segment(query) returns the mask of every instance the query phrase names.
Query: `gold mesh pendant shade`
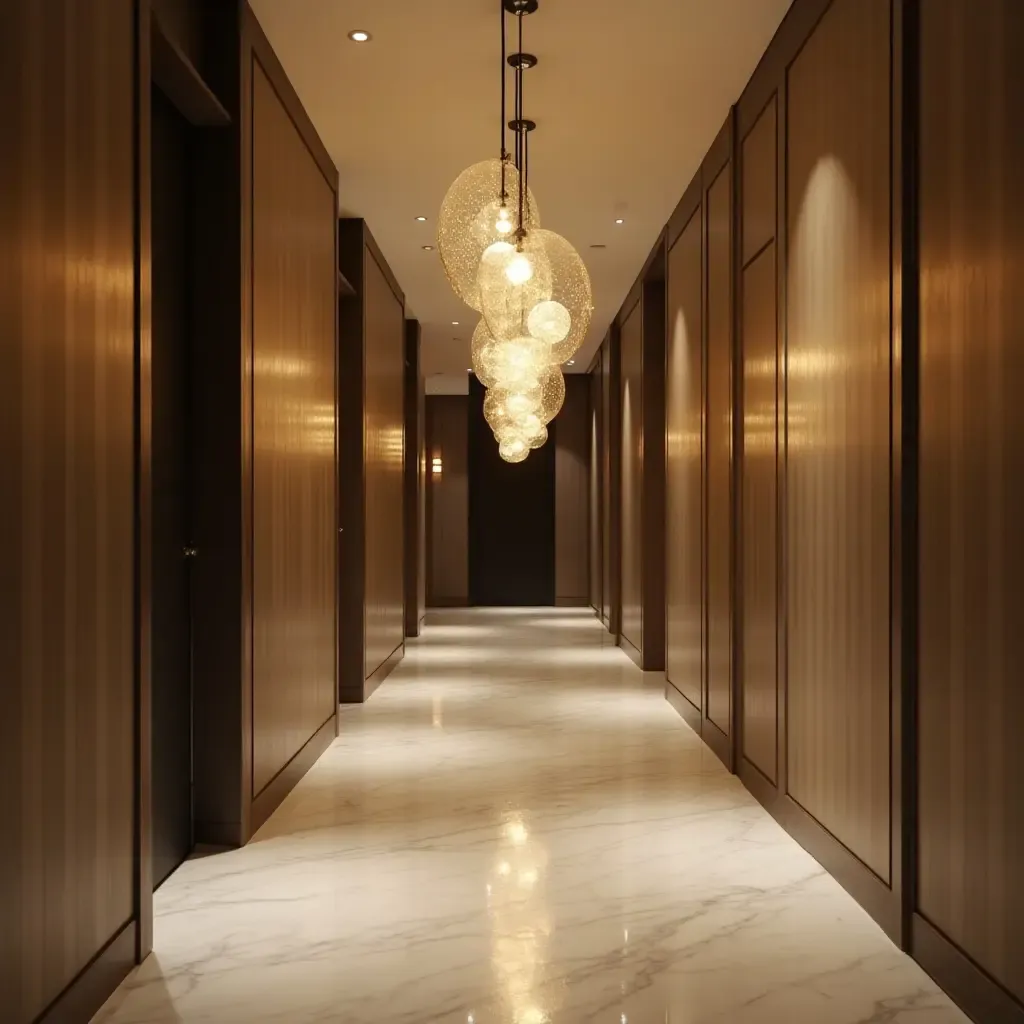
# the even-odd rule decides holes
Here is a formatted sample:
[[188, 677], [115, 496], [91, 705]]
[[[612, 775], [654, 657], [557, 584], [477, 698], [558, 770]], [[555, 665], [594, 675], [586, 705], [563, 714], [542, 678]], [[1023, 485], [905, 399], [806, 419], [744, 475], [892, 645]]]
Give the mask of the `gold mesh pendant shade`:
[[566, 389], [564, 377], [559, 367], [552, 367], [542, 374], [539, 383], [541, 395], [541, 401], [538, 415], [544, 423], [548, 423], [555, 418], [563, 406], [566, 394]]
[[[511, 162], [505, 160], [506, 215], [501, 217], [502, 159], [490, 159], [472, 165], [461, 173], [450, 187], [442, 203], [438, 219], [437, 234], [438, 249], [445, 272], [456, 294], [470, 307], [477, 310], [481, 308], [477, 275], [483, 253], [494, 243], [513, 238], [518, 225], [518, 194], [520, 182], [519, 173]], [[540, 217], [532, 193], [528, 190], [524, 200], [524, 222], [532, 228], [539, 227]]]
[[528, 335], [528, 319], [530, 312], [537, 304], [550, 299], [553, 287], [552, 270], [544, 245], [538, 240], [536, 232], [530, 231], [518, 246], [505, 242], [494, 243], [485, 251], [479, 265], [478, 279], [481, 308], [489, 333], [499, 341]]
[[529, 311], [526, 327], [530, 335], [550, 345], [550, 362], [555, 365], [565, 363], [583, 344], [590, 326], [593, 309], [592, 290], [588, 271], [577, 251], [564, 237], [550, 230], [538, 229], [530, 235], [544, 248], [551, 273], [552, 289], [548, 301], [538, 304]]
[[509, 441], [504, 441], [499, 444], [499, 455], [505, 461], [511, 463], [518, 463], [524, 461], [528, 456], [531, 449], [523, 440], [517, 438]]

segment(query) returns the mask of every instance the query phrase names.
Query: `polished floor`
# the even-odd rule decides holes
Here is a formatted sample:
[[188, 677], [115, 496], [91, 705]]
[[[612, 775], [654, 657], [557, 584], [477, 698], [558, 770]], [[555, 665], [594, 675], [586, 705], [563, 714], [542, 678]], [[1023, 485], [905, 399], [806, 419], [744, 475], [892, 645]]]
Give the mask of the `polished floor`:
[[898, 951], [844, 891], [770, 819], [670, 709], [658, 680], [637, 672], [590, 614], [580, 609], [434, 612], [425, 634], [368, 704], [344, 711], [339, 738], [251, 843], [242, 850], [190, 861], [156, 894], [155, 952], [95, 1018], [107, 1024], [178, 1021], [517, 1024], [604, 1022], [613, 1024], [952, 1024], [967, 1021], [916, 965]]

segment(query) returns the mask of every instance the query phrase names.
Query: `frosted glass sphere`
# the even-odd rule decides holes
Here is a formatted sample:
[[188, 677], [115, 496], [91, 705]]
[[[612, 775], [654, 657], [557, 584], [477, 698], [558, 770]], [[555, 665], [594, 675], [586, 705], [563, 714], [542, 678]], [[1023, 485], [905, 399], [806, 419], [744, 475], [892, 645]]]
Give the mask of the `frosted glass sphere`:
[[539, 378], [539, 386], [541, 394], [541, 400], [538, 415], [543, 423], [547, 423], [554, 419], [563, 406], [566, 392], [564, 377], [560, 369], [555, 367], [547, 370]]
[[570, 313], [560, 302], [549, 300], [539, 303], [531, 309], [526, 320], [529, 334], [536, 339], [551, 345], [555, 345], [565, 340], [570, 331], [572, 322]]
[[[513, 236], [518, 227], [518, 207], [519, 173], [510, 161], [504, 162], [506, 200], [502, 201], [502, 160], [490, 159], [472, 165], [461, 173], [451, 185], [442, 203], [438, 218], [437, 237], [438, 250], [446, 274], [456, 294], [473, 309], [481, 309], [477, 274], [482, 254], [493, 243]], [[527, 228], [540, 227], [540, 217], [532, 192], [527, 190], [524, 207], [524, 223]]]
[[550, 368], [548, 346], [531, 338], [524, 336], [505, 341], [498, 340], [483, 346], [480, 351], [480, 359], [487, 379], [495, 381], [493, 385], [510, 389], [521, 389], [535, 386], [543, 374]]
[[542, 424], [533, 434], [524, 436], [524, 438], [529, 448], [534, 449], [542, 447], [548, 440], [548, 427]]
[[479, 263], [478, 278], [481, 309], [490, 334], [498, 341], [528, 335], [528, 315], [535, 306], [551, 298], [553, 285], [551, 266], [544, 247], [538, 240], [536, 233], [531, 231], [517, 246], [507, 241], [496, 242], [485, 250]]
[[493, 350], [495, 343], [487, 330], [485, 322], [481, 319], [476, 325], [471, 341], [471, 362], [472, 368], [478, 380], [487, 388], [494, 388], [498, 383], [498, 379], [494, 375], [491, 367], [495, 354]]
[[517, 438], [509, 441], [503, 442], [499, 446], [499, 454], [501, 458], [507, 462], [514, 463], [518, 463], [524, 461], [529, 454], [530, 448], [525, 441]]
[[[570, 324], [565, 336], [551, 346], [551, 361], [557, 365], [566, 362], [583, 344], [590, 326], [593, 310], [592, 289], [588, 271], [577, 251], [565, 238], [555, 232], [544, 229], [538, 229], [530, 234], [544, 249], [551, 274], [552, 288], [548, 298], [551, 302], [562, 306], [569, 314]], [[528, 333], [535, 337], [540, 337], [528, 325]]]

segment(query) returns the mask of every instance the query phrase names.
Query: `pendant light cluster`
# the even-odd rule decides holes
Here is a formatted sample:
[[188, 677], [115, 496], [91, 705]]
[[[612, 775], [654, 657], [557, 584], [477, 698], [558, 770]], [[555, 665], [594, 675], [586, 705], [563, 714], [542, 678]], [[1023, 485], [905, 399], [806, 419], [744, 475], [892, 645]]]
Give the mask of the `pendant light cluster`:
[[[538, 60], [522, 50], [522, 19], [537, 10], [539, 0], [501, 0], [501, 157], [474, 164], [458, 175], [444, 198], [438, 220], [438, 248], [446, 274], [458, 297], [481, 315], [472, 338], [472, 369], [487, 390], [483, 410], [505, 462], [520, 462], [548, 439], [548, 425], [561, 409], [565, 396], [565, 382], [560, 368], [580, 347], [589, 329], [593, 306], [589, 275], [580, 256], [565, 238], [541, 226], [538, 206], [529, 185], [529, 136], [537, 124], [523, 117], [523, 76]], [[519, 51], [507, 58], [515, 73], [515, 117], [507, 123], [515, 138], [514, 154], [506, 149], [506, 13], [517, 17]]]

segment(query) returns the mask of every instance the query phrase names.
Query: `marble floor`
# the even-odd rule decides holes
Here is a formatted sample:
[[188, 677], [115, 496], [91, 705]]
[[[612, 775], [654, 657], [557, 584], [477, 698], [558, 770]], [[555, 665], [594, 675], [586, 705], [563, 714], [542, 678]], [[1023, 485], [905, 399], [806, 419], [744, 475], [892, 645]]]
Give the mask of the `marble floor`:
[[369, 703], [343, 712], [340, 736], [246, 849], [188, 861], [156, 894], [155, 951], [95, 1018], [105, 1024], [179, 1021], [386, 1024], [540, 1024], [544, 1022], [648, 1024], [961, 1024], [966, 1020], [916, 965], [898, 951], [847, 894], [773, 822], [667, 705], [658, 678], [637, 671], [590, 614], [578, 609], [434, 612], [424, 635]]

